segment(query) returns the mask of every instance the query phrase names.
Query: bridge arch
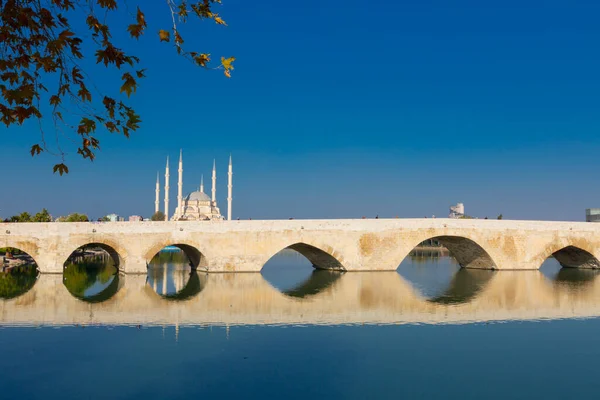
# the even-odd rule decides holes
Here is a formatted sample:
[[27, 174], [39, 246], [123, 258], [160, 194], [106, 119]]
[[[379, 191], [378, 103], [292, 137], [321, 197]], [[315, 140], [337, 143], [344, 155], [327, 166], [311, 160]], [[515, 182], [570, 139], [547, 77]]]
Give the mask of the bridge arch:
[[99, 248], [106, 252], [110, 257], [114, 265], [118, 269], [122, 269], [125, 265], [125, 261], [127, 254], [124, 248], [113, 242], [104, 240], [100, 241], [88, 241], [80, 241], [73, 246], [74, 248], [67, 256], [63, 255], [62, 258], [64, 261], [63, 266], [67, 265], [72, 258], [77, 255], [77, 250], [85, 248], [94, 247]]
[[293, 250], [300, 254], [310, 261], [314, 269], [340, 271], [346, 271], [346, 267], [344, 265], [344, 260], [341, 254], [329, 246], [322, 246], [313, 244], [309, 244], [305, 242], [298, 242], [285, 246], [262, 261], [261, 270], [267, 262], [282, 251], [287, 250]]
[[35, 242], [29, 241], [13, 240], [9, 237], [5, 237], [0, 240], [0, 248], [13, 248], [25, 253], [32, 258], [35, 264], [38, 265], [37, 260], [39, 254], [39, 250], [38, 246]]
[[583, 243], [572, 244], [570, 243], [554, 243], [548, 246], [533, 259], [533, 261], [538, 269], [550, 257], [554, 257], [562, 267], [569, 268], [600, 269], [600, 262], [594, 254], [594, 250], [590, 247]]
[[[16, 258], [23, 258], [23, 261], [27, 261], [28, 264], [34, 264], [39, 270], [39, 265], [37, 261], [38, 255], [38, 250], [36, 245], [32, 243], [19, 241], [15, 242], [11, 241], [3, 241], [0, 247], [1, 250], [0, 255], [4, 256], [8, 255], [13, 256], [17, 256]], [[11, 249], [16, 251], [11, 252]], [[20, 254], [23, 257], [18, 257]], [[2, 266], [0, 262], [0, 267]]]
[[172, 246], [179, 248], [189, 258], [191, 269], [201, 269], [208, 270], [209, 265], [208, 260], [204, 252], [203, 252], [194, 244], [183, 242], [165, 242], [167, 241], [153, 244], [145, 253], [144, 257], [148, 265], [156, 255], [163, 249], [167, 247]]
[[419, 244], [429, 241], [434, 241], [438, 243], [449, 251], [450, 256], [454, 257], [462, 268], [483, 269], [499, 269], [497, 264], [492, 257], [487, 249], [477, 241], [462, 235], [450, 235], [425, 236], [414, 241], [403, 251], [401, 258], [398, 259], [396, 266], [399, 266]]

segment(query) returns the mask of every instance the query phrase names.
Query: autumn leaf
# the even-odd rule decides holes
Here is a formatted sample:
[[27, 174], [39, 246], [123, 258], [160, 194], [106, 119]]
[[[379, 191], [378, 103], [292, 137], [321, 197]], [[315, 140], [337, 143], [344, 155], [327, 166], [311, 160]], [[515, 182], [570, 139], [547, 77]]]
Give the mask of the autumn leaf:
[[106, 8], [110, 10], [113, 10], [117, 8], [117, 5], [116, 0], [98, 0], [98, 3], [101, 7]]
[[183, 44], [185, 42], [179, 33], [180, 32], [175, 31], [175, 35], [174, 33], [175, 39], [175, 43], [179, 46]]
[[122, 79], [124, 82], [120, 90], [121, 93], [125, 92], [126, 93], [129, 98], [132, 92], [136, 92], [137, 87], [137, 83], [133, 77], [130, 73], [124, 73], [122, 77]]
[[207, 63], [211, 62], [210, 61], [210, 54], [206, 54], [204, 53], [200, 54], [192, 53], [194, 60], [197, 64], [203, 67], [206, 67]]
[[81, 135], [88, 135], [96, 130], [96, 122], [88, 118], [84, 117], [81, 120], [77, 130], [77, 133]]
[[170, 40], [170, 32], [165, 30], [159, 30], [159, 36], [161, 43], [162, 41], [169, 42]]
[[51, 105], [55, 106], [59, 105], [61, 101], [60, 97], [56, 95], [52, 95], [49, 101]]
[[81, 101], [86, 101], [90, 102], [92, 101], [92, 97], [90, 92], [85, 88], [81, 88], [78, 92], [78, 96], [83, 100]]
[[39, 144], [34, 144], [31, 148], [30, 152], [32, 156], [39, 154], [43, 151], [43, 150]]
[[144, 14], [143, 13], [138, 6], [137, 11], [136, 20], [136, 24], [132, 24], [128, 26], [128, 30], [131, 36], [137, 39], [142, 35], [147, 25]]
[[138, 24], [139, 25], [144, 27], [148, 26], [147, 25], [145, 21], [145, 16], [138, 6], [137, 11], [136, 19]]
[[218, 14], [215, 14], [214, 17], [214, 21], [218, 24], [222, 25], [227, 26], [226, 22], [220, 17], [219, 18]]
[[59, 163], [61, 164], [57, 164], [53, 167], [53, 171], [54, 173], [59, 172], [59, 173], [61, 176], [65, 173], [67, 173], [68, 175], [69, 170], [67, 166], [63, 163]]
[[221, 58], [221, 63], [224, 68], [233, 70], [234, 69], [232, 64], [235, 60], [235, 57], [226, 58], [222, 57]]
[[235, 60], [235, 57], [226, 58], [222, 57], [221, 58], [221, 64], [224, 69], [224, 73], [226, 77], [230, 78], [231, 76], [231, 72], [234, 68], [232, 64]]

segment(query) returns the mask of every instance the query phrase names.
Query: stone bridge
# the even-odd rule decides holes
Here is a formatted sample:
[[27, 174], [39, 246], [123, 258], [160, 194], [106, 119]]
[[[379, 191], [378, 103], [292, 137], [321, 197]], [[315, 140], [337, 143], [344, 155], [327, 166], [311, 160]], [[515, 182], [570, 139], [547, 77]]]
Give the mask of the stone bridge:
[[259, 272], [269, 259], [283, 249], [293, 249], [305, 256], [316, 268], [351, 271], [395, 270], [413, 248], [426, 239], [435, 239], [445, 246], [461, 265], [466, 268], [509, 270], [537, 270], [548, 257], [553, 256], [565, 267], [599, 268], [600, 251], [600, 224], [574, 222], [430, 219], [362, 219], [358, 220], [280, 220], [189, 222], [41, 223], [0, 223], [0, 247], [14, 247], [26, 252], [34, 258], [42, 273], [61, 273], [65, 263], [74, 250], [86, 245], [97, 245], [109, 253], [120, 270], [126, 273], [146, 273], [148, 263], [163, 248], [170, 245], [180, 247], [188, 256], [194, 268], [209, 272]]

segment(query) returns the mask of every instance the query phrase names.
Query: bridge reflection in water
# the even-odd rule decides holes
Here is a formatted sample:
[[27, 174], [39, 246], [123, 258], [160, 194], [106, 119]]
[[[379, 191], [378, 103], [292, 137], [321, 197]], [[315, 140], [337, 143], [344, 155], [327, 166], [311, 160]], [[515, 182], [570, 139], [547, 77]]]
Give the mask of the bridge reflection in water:
[[[412, 265], [419, 273], [393, 272], [370, 272], [336, 273], [310, 270], [294, 282], [279, 283], [275, 278], [255, 273], [221, 274], [206, 274], [195, 272], [176, 260], [164, 259], [149, 268], [148, 276], [124, 275], [97, 266], [76, 269], [63, 275], [36, 274], [34, 270], [24, 270], [23, 275], [3, 275], [0, 279], [0, 325], [60, 325], [85, 324], [132, 325], [224, 325], [251, 324], [392, 324], [415, 323], [459, 323], [506, 320], [573, 318], [600, 316], [600, 280], [595, 270], [557, 269], [558, 263], [552, 259], [553, 268], [536, 271], [474, 271], [452, 268], [452, 261], [440, 259], [438, 264]], [[419, 280], [428, 270], [435, 287]], [[452, 272], [439, 275], [440, 270]]]
[[413, 286], [420, 295], [432, 303], [447, 304], [458, 304], [470, 301], [484, 288], [497, 271], [491, 270], [466, 269], [461, 267], [455, 259], [448, 256], [447, 251], [427, 250], [429, 251], [415, 251], [398, 267], [398, 273]]
[[65, 265], [63, 276], [63, 284], [73, 296], [85, 302], [92, 303], [100, 303], [109, 299], [117, 293], [124, 283], [122, 278], [114, 264], [105, 257], [92, 257], [74, 261]]
[[285, 249], [280, 252], [266, 263], [261, 273], [265, 280], [271, 285], [285, 295], [290, 297], [297, 298], [306, 299], [325, 291], [335, 283], [344, 273], [340, 271], [316, 269], [312, 267], [310, 261], [296, 251]]

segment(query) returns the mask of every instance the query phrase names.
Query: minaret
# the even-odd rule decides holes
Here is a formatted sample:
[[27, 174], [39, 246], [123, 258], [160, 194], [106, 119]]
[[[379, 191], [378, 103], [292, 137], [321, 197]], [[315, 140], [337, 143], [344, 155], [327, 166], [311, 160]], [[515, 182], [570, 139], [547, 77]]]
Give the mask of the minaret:
[[179, 168], [178, 171], [178, 204], [177, 208], [176, 215], [177, 218], [181, 216], [182, 212], [182, 207], [183, 195], [182, 197], [183, 189], [183, 169], [182, 154], [182, 150], [180, 150]]
[[167, 269], [168, 271], [167, 263], [164, 263], [163, 266], [163, 272], [162, 291], [161, 295], [167, 295], [167, 280], [168, 282]]
[[156, 192], [155, 199], [155, 212], [156, 214], [159, 210], [159, 199], [160, 193], [159, 178], [159, 174], [157, 170], [157, 176], [155, 194]]
[[201, 178], [200, 189], [199, 189], [201, 193], [204, 193], [203, 175], [201, 175]]
[[213, 163], [212, 180], [212, 199], [213, 205], [216, 204], [216, 162], [214, 159]]
[[165, 221], [168, 221], [169, 211], [169, 157], [167, 156], [166, 170], [165, 173], [165, 190], [164, 207]]
[[232, 169], [232, 158], [230, 154], [230, 156], [228, 170], [228, 198], [227, 196], [228, 207], [227, 220], [231, 221], [232, 217], [232, 174], [233, 176]]

